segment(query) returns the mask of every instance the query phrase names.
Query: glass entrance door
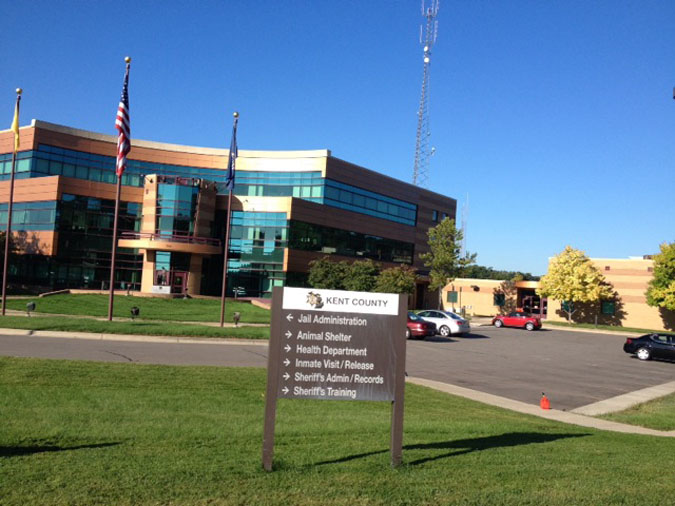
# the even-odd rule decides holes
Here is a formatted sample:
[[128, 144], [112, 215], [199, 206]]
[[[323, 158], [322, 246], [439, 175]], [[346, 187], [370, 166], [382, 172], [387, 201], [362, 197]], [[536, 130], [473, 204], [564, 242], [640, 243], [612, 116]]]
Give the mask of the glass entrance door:
[[172, 271], [171, 288], [171, 293], [180, 294], [185, 294], [187, 291], [187, 286], [188, 272], [182, 271]]

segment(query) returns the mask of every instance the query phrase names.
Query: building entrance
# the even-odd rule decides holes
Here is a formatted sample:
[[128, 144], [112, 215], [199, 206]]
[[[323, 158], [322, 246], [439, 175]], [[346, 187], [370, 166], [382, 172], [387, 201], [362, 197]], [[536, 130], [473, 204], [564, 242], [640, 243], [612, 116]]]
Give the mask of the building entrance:
[[186, 294], [187, 288], [188, 272], [182, 271], [171, 271], [171, 293], [176, 294]]

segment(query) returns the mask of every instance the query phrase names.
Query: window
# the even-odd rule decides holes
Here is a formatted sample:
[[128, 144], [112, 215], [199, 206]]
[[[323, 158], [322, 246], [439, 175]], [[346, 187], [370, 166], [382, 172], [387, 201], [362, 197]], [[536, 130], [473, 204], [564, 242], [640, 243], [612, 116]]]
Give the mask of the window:
[[499, 294], [494, 294], [493, 305], [497, 306], [502, 307], [505, 305], [505, 294], [501, 293], [497, 293]]
[[432, 210], [432, 221], [434, 222], [438, 222], [438, 211], [436, 210]]

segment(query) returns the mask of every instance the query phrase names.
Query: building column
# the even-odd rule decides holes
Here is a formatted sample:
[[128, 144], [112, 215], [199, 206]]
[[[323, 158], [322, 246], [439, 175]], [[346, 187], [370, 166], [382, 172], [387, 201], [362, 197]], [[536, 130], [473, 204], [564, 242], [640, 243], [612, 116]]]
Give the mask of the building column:
[[202, 255], [195, 254], [191, 254], [189, 272], [188, 280], [187, 285], [187, 293], [191, 295], [198, 295], [200, 294], [203, 257]]
[[154, 276], [156, 265], [156, 260], [155, 251], [151, 250], [145, 250], [144, 255], [142, 271], [141, 286], [141, 293], [151, 293], [154, 282]]

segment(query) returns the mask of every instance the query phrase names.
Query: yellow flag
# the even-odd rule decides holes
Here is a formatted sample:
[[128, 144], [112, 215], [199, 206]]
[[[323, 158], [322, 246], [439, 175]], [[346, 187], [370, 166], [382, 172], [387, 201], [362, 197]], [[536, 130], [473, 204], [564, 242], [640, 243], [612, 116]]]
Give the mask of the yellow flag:
[[11, 129], [14, 133], [15, 138], [14, 149], [14, 153], [17, 153], [20, 145], [19, 124], [19, 105], [18, 100], [15, 107], [15, 112], [12, 124]]

